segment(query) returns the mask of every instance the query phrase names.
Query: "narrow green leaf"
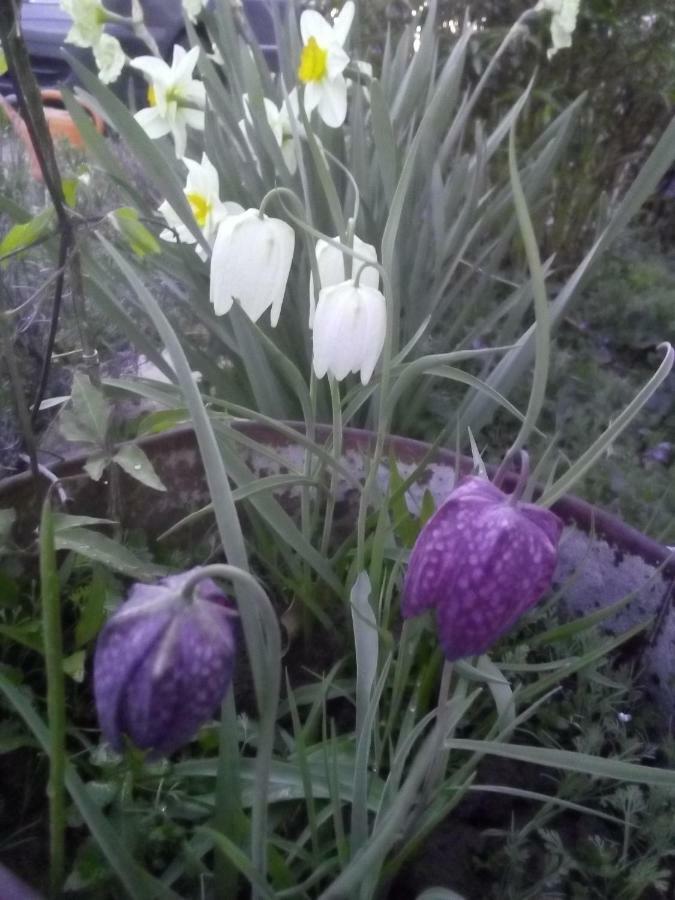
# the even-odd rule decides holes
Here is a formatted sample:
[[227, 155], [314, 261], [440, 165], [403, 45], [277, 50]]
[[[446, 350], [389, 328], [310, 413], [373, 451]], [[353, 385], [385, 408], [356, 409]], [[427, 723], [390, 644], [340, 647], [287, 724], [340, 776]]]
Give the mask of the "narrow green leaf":
[[538, 746], [517, 745], [498, 742], [467, 739], [449, 739], [448, 746], [452, 749], [491, 755], [527, 763], [581, 773], [595, 777], [615, 779], [621, 781], [661, 787], [668, 790], [675, 790], [675, 771], [626, 762], [616, 759], [600, 757], [574, 751], [561, 750]]
[[109, 537], [92, 530], [84, 528], [72, 528], [56, 534], [56, 545], [58, 550], [71, 550], [84, 557], [103, 564], [132, 578], [143, 580], [151, 580], [164, 577], [170, 572], [166, 568], [141, 560], [130, 550]]

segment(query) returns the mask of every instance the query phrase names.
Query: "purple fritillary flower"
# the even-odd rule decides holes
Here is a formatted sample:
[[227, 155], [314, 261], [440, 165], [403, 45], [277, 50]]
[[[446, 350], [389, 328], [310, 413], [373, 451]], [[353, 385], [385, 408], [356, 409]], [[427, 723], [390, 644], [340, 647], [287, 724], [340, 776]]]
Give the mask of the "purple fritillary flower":
[[557, 559], [557, 548], [563, 524], [553, 512], [532, 504], [516, 502], [492, 483], [477, 477], [467, 477], [458, 485], [421, 530], [411, 554], [403, 589], [402, 614], [407, 619], [435, 607], [439, 638], [446, 658], [451, 661], [464, 657], [482, 654], [528, 609], [538, 601], [550, 586]]
[[201, 725], [208, 721], [226, 694], [233, 672], [235, 648], [232, 620], [234, 614], [221, 590], [210, 578], [199, 581], [190, 600], [181, 595], [183, 587], [196, 569], [169, 577], [154, 585], [134, 584], [127, 600], [107, 622], [98, 637], [94, 663], [94, 690], [99, 723], [104, 737], [116, 751], [122, 751], [126, 735], [139, 748], [148, 750], [151, 758], [170, 754], [191, 740]]

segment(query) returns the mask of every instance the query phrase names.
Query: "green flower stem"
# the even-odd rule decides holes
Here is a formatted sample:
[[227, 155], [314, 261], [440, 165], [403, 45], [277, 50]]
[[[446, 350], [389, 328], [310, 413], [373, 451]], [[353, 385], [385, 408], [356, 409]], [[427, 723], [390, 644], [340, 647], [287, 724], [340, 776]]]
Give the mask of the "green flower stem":
[[65, 790], [64, 783], [66, 763], [65, 737], [66, 725], [60, 597], [60, 589], [54, 539], [54, 523], [51, 506], [50, 489], [43, 504], [40, 528], [40, 580], [42, 611], [42, 625], [47, 685], [47, 705], [49, 736], [49, 778], [47, 792], [49, 807], [50, 858], [50, 896], [57, 897], [60, 893], [64, 877], [65, 861]]
[[378, 424], [375, 448], [361, 495], [357, 523], [357, 547], [355, 577], [365, 568], [365, 537], [367, 512], [375, 487], [378, 469], [383, 455], [385, 441], [387, 436], [389, 420], [388, 409], [389, 390], [391, 378], [394, 332], [394, 309], [391, 301], [392, 287], [388, 274], [382, 265], [369, 263], [379, 270], [383, 282], [386, 312], [386, 330], [382, 358], [379, 392]]
[[[257, 623], [260, 627], [261, 639], [257, 627], [251, 627], [251, 617], [242, 615], [242, 623], [249, 659], [262, 662], [264, 689], [258, 696], [259, 710], [259, 731], [256, 764], [255, 790], [251, 813], [251, 863], [261, 878], [265, 879], [267, 852], [267, 801], [281, 682], [281, 636], [277, 616], [267, 595], [255, 577], [248, 572], [235, 566], [224, 564], [213, 564], [201, 568], [186, 583], [183, 589], [184, 596], [189, 597], [198, 583], [205, 578], [216, 578], [234, 583], [238, 588], [246, 589], [245, 598], [254, 600]], [[230, 796], [231, 780], [229, 776], [217, 783], [216, 808], [229, 817], [232, 805]], [[254, 886], [252, 890], [252, 900], [262, 896]], [[225, 748], [229, 749], [231, 745], [231, 736], [226, 736]], [[233, 894], [220, 893], [223, 899]]]
[[[343, 427], [339, 385], [333, 376], [328, 376], [331, 399], [333, 431], [333, 441], [332, 452], [336, 460], [340, 458], [342, 451], [342, 445]], [[335, 505], [335, 500], [338, 478], [338, 473], [334, 467], [331, 473], [331, 481], [325, 508], [324, 523], [320, 549], [322, 555], [327, 556], [328, 549], [332, 528]]]
[[[219, 788], [215, 796], [215, 805], [213, 823], [216, 830], [222, 834], [229, 836], [237, 846], [241, 846], [245, 836], [242, 832], [243, 813], [242, 812], [239, 777], [239, 761], [236, 714], [233, 691], [229, 689], [222, 705], [219, 732], [219, 745], [221, 749], [218, 758], [217, 784]], [[216, 852], [214, 860], [214, 879], [218, 894], [224, 900], [238, 896], [238, 871], [225, 854]]]

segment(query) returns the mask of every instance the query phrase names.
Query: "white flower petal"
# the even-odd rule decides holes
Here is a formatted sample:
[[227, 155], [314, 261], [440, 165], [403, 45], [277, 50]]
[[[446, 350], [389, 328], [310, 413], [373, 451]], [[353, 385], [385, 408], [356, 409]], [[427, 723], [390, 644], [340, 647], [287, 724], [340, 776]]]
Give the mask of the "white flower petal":
[[184, 102], [203, 110], [206, 104], [206, 92], [205, 85], [199, 81], [194, 80], [187, 82], [183, 82], [182, 91]]
[[175, 146], [175, 152], [177, 157], [182, 157], [185, 155], [187, 142], [187, 131], [186, 124], [183, 118], [181, 117], [176, 119], [171, 130]]
[[205, 112], [202, 110], [187, 108], [180, 108], [177, 113], [176, 117], [177, 121], [180, 118], [183, 122], [196, 130], [200, 130], [203, 131], [205, 127]]
[[236, 215], [244, 213], [244, 208], [239, 204], [235, 202], [231, 201], [227, 201], [223, 204], [226, 209], [228, 215]]
[[[175, 44], [172, 68], [174, 72], [175, 83], [179, 84], [185, 82], [192, 80], [193, 72], [197, 63], [200, 51], [199, 46], [194, 46], [187, 52], [180, 46]], [[180, 49], [185, 54], [181, 57], [176, 58], [176, 52]]]
[[153, 56], [141, 56], [135, 58], [130, 61], [131, 66], [147, 75], [152, 81], [165, 85], [169, 83], [171, 78], [171, 68], [162, 60]]
[[148, 107], [138, 111], [134, 117], [137, 122], [151, 139], [158, 139], [168, 134], [170, 130], [169, 124], [156, 107]]
[[339, 75], [336, 79], [322, 81], [321, 86], [320, 97], [317, 109], [325, 124], [334, 128], [340, 127], [345, 121], [347, 110], [347, 89], [346, 82], [343, 76]]
[[360, 365], [362, 385], [366, 385], [369, 382], [383, 349], [386, 335], [386, 305], [385, 298], [379, 290], [369, 287], [363, 286], [360, 290], [363, 306], [363, 340]]
[[[333, 302], [336, 286], [324, 289], [320, 293], [314, 320], [313, 345], [313, 369], [318, 378], [324, 377], [329, 370], [334, 374], [334, 366], [336, 355], [340, 355], [344, 348], [337, 345], [335, 336], [340, 327], [341, 312], [339, 304]], [[341, 371], [343, 367], [338, 360], [338, 366]]]
[[306, 84], [304, 94], [304, 102], [306, 114], [309, 116], [314, 109], [318, 106], [322, 96], [322, 90], [321, 86], [318, 82], [312, 81]]
[[[320, 284], [319, 289], [338, 284], [346, 279], [345, 256], [340, 249], [323, 240], [318, 240], [316, 246], [316, 253]], [[374, 246], [364, 242], [358, 236], [354, 235], [353, 240], [353, 250], [372, 262], [377, 262], [377, 253]], [[377, 289], [379, 285], [379, 273], [377, 269], [369, 266], [361, 272], [359, 284]], [[310, 308], [309, 327], [313, 329], [314, 311], [314, 291], [313, 274], [310, 273]], [[353, 258], [351, 262], [351, 275], [355, 276], [363, 264], [360, 260]], [[335, 241], [341, 240], [337, 235]]]
[[173, 48], [171, 68], [175, 71], [178, 66], [187, 54], [187, 49], [180, 44], [174, 44]]
[[205, 5], [204, 0], [182, 0], [182, 5], [185, 12], [192, 23], [195, 24]]
[[326, 61], [327, 75], [327, 80], [334, 79], [341, 74], [349, 63], [349, 57], [341, 47], [334, 44], [328, 50]]
[[291, 175], [294, 175], [297, 170], [297, 155], [294, 138], [285, 138], [281, 144], [281, 152], [285, 163]]
[[321, 14], [314, 10], [306, 10], [302, 12], [300, 19], [300, 30], [303, 43], [307, 44], [312, 36], [316, 41], [320, 48], [326, 48], [336, 40], [331, 26], [324, 18]]
[[228, 216], [220, 226], [213, 249], [212, 262], [211, 298], [217, 315], [230, 309], [234, 299], [238, 300], [242, 308], [253, 322], [257, 321], [267, 308], [272, 307], [271, 320], [273, 327], [277, 323], [290, 270], [294, 248], [295, 234], [292, 228], [281, 220], [265, 217], [261, 219], [257, 210], [248, 210], [238, 215]]
[[355, 4], [351, 0], [347, 0], [339, 14], [335, 18], [333, 22], [333, 35], [340, 45], [344, 45], [349, 34], [353, 21], [355, 13]]
[[362, 383], [366, 384], [370, 379], [383, 349], [386, 327], [386, 307], [383, 295], [376, 289], [364, 286], [356, 286], [353, 281], [349, 280], [321, 290], [314, 320], [313, 343], [313, 363], [315, 374], [319, 377], [329, 373], [339, 380], [351, 373], [361, 372]]
[[99, 77], [103, 84], [107, 84], [115, 82], [119, 77], [126, 61], [126, 56], [118, 39], [105, 33], [103, 33], [98, 42], [94, 47], [93, 51], [96, 64], [99, 71]]

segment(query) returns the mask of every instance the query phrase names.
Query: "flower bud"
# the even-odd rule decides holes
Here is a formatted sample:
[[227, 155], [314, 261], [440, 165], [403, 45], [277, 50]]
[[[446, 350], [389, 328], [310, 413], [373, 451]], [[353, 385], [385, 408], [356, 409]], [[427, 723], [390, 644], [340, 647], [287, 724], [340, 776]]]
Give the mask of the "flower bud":
[[[346, 280], [345, 263], [344, 254], [339, 248], [321, 239], [317, 241], [315, 250], [319, 280], [319, 290], [342, 283]], [[378, 290], [379, 286], [380, 275], [378, 270], [373, 266], [362, 267], [361, 259], [352, 259], [351, 264], [353, 273], [361, 270], [359, 284]], [[375, 247], [362, 241], [358, 236], [353, 235], [353, 250], [372, 262], [377, 263], [377, 253]], [[310, 306], [309, 328], [313, 328], [315, 312], [314, 277], [310, 272], [309, 290]], [[340, 240], [338, 235], [334, 240]]]
[[549, 510], [527, 503], [520, 503], [486, 480], [469, 476], [459, 484], [422, 529], [412, 550], [404, 585], [402, 612], [406, 619], [435, 607], [439, 639], [448, 661], [484, 653], [528, 609], [539, 600], [550, 586], [557, 559], [557, 547], [562, 529], [562, 521]]
[[218, 586], [210, 579], [200, 580], [189, 598], [181, 591], [196, 570], [190, 570], [152, 585], [134, 584], [127, 600], [107, 622], [98, 638], [94, 663], [94, 691], [99, 722], [103, 735], [115, 750], [122, 751], [126, 735], [137, 747], [150, 751], [151, 758], [170, 754], [192, 739], [202, 724], [209, 720], [225, 695], [232, 677], [235, 649], [232, 621], [234, 613]]

